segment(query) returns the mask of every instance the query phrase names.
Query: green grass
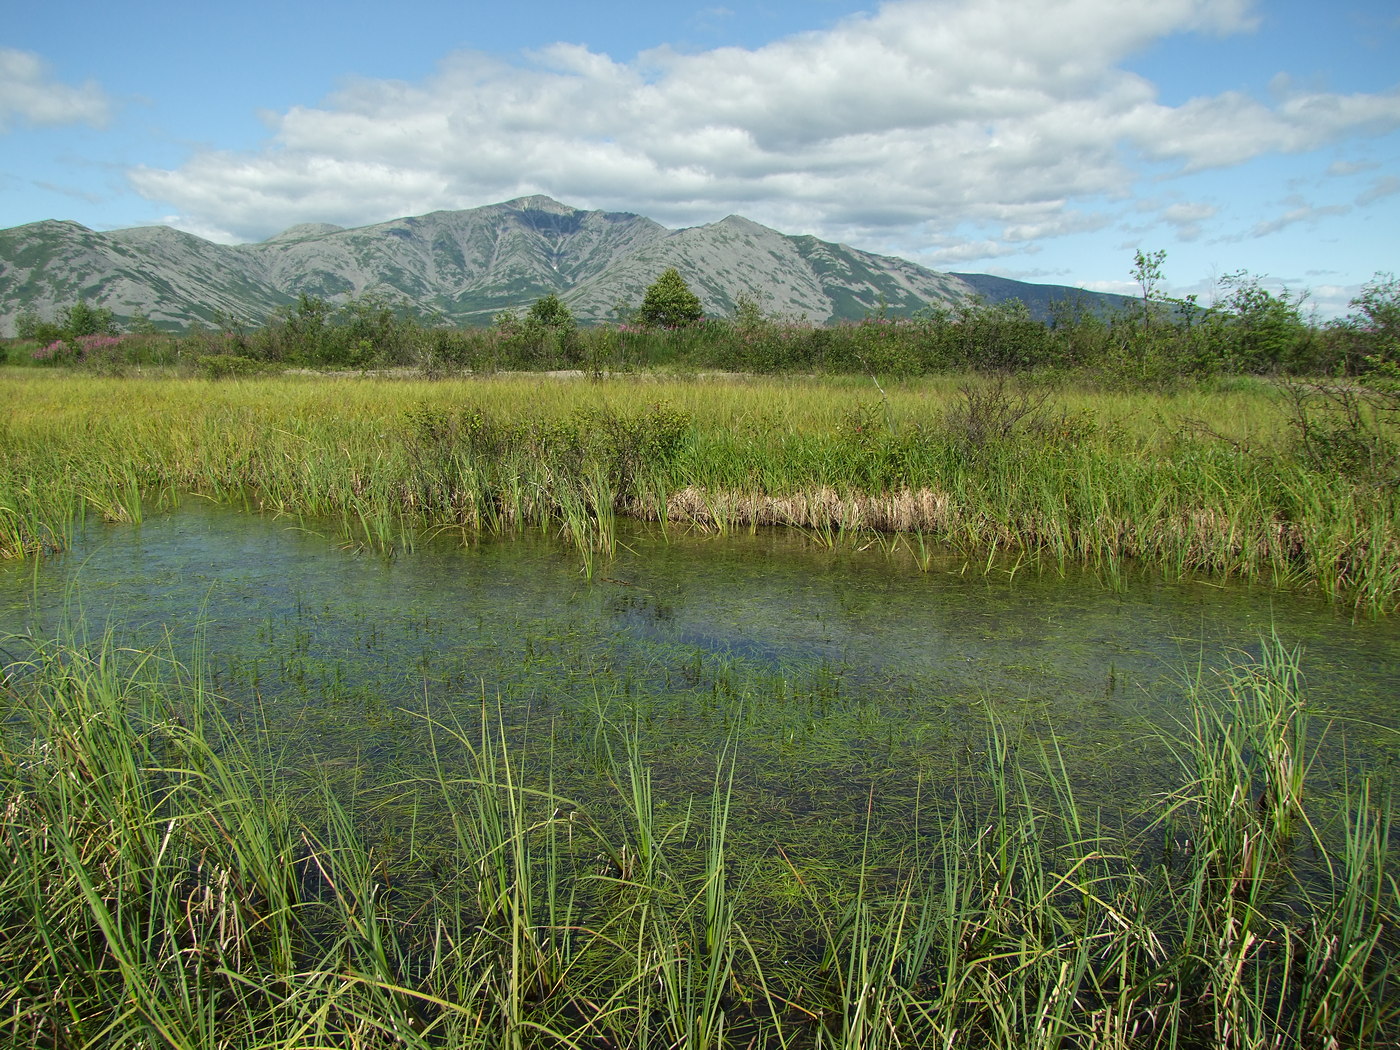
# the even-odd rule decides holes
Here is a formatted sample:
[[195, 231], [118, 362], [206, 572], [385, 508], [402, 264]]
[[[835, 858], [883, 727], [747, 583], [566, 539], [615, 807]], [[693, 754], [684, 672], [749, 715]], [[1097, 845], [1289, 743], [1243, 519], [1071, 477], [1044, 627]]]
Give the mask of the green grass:
[[192, 494], [271, 512], [339, 520], [345, 545], [388, 552], [411, 546], [423, 529], [501, 530], [528, 526], [556, 530], [580, 551], [590, 575], [615, 550], [614, 515], [624, 514], [720, 531], [771, 524], [799, 527], [823, 543], [890, 532], [959, 549], [980, 563], [1005, 554], [1047, 567], [1086, 563], [1114, 575], [1130, 560], [1176, 575], [1203, 572], [1319, 592], [1363, 614], [1387, 614], [1400, 600], [1400, 500], [1394, 485], [1301, 461], [1287, 401], [1265, 382], [1133, 393], [1044, 388], [1023, 394], [976, 378], [943, 377], [884, 387], [850, 378], [677, 380], [656, 376], [596, 381], [504, 376], [434, 382], [287, 376], [224, 382], [170, 378], [108, 379], [28, 369], [5, 379], [9, 413], [0, 458], [0, 553], [17, 556], [63, 547], [84, 515], [123, 523]]
[[[823, 856], [750, 848], [731, 748], [714, 757], [712, 776], [685, 795], [660, 796], [635, 733], [601, 720], [594, 733], [599, 792], [565, 798], [552, 773], [566, 740], [521, 740], [486, 700], [472, 725], [425, 719], [429, 759], [421, 776], [347, 795], [220, 718], [218, 698], [165, 654], [121, 650], [101, 639], [89, 645], [8, 639], [6, 650], [30, 654], [5, 668], [0, 804], [0, 1038], [12, 1046], [225, 1048], [530, 1047], [1376, 1047], [1400, 1038], [1392, 813], [1387, 791], [1363, 777], [1332, 793], [1305, 790], [1315, 734], [1306, 722], [1297, 655], [1278, 644], [1192, 692], [1190, 714], [1163, 752], [1178, 756], [1179, 787], [1119, 825], [1079, 802], [1054, 744], [1020, 755], [996, 724], [946, 787], [920, 795], [904, 842], [877, 833], [873, 792], [863, 832]], [[395, 814], [391, 841], [368, 832], [386, 806]]]

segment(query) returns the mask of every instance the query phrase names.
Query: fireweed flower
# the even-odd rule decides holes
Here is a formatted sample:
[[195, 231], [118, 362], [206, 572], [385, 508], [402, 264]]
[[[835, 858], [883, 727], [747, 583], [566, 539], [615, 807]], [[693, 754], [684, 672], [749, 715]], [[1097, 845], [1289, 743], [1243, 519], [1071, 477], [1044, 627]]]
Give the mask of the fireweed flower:
[[103, 354], [121, 345], [123, 337], [106, 335], [89, 335], [78, 338], [78, 354], [80, 358]]

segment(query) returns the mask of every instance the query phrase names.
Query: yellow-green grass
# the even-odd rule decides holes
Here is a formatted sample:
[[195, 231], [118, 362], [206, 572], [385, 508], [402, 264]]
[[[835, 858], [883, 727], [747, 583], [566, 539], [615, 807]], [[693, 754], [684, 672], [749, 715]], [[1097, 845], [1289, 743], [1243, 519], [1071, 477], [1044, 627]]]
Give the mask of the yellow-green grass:
[[[1090, 563], [1115, 569], [1134, 559], [1173, 573], [1214, 572], [1316, 590], [1371, 614], [1392, 610], [1400, 593], [1400, 503], [1393, 488], [1307, 468], [1291, 452], [1288, 408], [1270, 384], [1253, 381], [1152, 393], [1050, 388], [1025, 393], [976, 377], [938, 377], [892, 385], [851, 378], [631, 377], [596, 380], [524, 374], [442, 380], [284, 376], [224, 382], [175, 378], [104, 378], [12, 370], [4, 376], [5, 419], [0, 454], [0, 551], [14, 555], [62, 547], [81, 512], [116, 521], [138, 520], [145, 507], [192, 493], [274, 512], [327, 517], [342, 523], [347, 541], [385, 550], [408, 544], [421, 528], [489, 529], [531, 524], [559, 529], [590, 556], [612, 550], [614, 512], [722, 530], [758, 524], [794, 525], [829, 538], [874, 530], [952, 546], [977, 557], [999, 552], [1033, 556], [1048, 564]], [[991, 430], [968, 419], [971, 389], [993, 413]], [[1021, 405], [1030, 411], [998, 432], [996, 412]]]

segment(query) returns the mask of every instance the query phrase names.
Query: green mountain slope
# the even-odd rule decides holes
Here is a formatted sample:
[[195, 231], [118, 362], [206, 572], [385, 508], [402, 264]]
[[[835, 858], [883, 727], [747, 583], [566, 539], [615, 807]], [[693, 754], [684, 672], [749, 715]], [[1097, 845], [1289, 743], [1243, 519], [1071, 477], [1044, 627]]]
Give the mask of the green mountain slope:
[[579, 210], [542, 195], [468, 210], [436, 212], [353, 229], [318, 223], [300, 224], [257, 244], [221, 245], [166, 227], [144, 227], [99, 233], [71, 222], [45, 221], [0, 231], [0, 332], [12, 333], [17, 315], [31, 310], [49, 318], [79, 298], [110, 309], [120, 322], [142, 313], [166, 328], [209, 322], [221, 315], [256, 324], [303, 293], [334, 300], [369, 294], [403, 302], [456, 324], [486, 323], [499, 310], [524, 307], [546, 293], [559, 294], [585, 323], [607, 320], [618, 303], [638, 303], [647, 287], [666, 266], [678, 267], [711, 315], [726, 315], [744, 297], [771, 314], [817, 322], [857, 319], [883, 307], [896, 316], [930, 305], [951, 306], [979, 292], [992, 302], [1018, 294], [1040, 315], [1055, 292], [1000, 279], [934, 272], [901, 259], [879, 256], [805, 236], [789, 236], [736, 215], [702, 226], [672, 231], [638, 214]]

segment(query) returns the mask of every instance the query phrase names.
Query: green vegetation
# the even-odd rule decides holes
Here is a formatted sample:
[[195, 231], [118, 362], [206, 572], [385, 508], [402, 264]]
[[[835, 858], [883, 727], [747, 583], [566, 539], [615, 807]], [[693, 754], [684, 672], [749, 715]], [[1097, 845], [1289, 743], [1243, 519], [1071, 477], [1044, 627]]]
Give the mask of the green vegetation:
[[[333, 785], [304, 754], [291, 766], [256, 713], [226, 722], [218, 698], [166, 654], [9, 638], [0, 703], [0, 1031], [11, 1046], [223, 1048], [717, 1047], [1160, 1048], [1373, 1047], [1400, 1038], [1391, 800], [1377, 784], [1357, 778], [1335, 794], [1310, 783], [1315, 739], [1299, 687], [1297, 656], [1275, 644], [1210, 687], [1195, 688], [1183, 727], [1157, 750], [1181, 772], [1166, 801], [1111, 817], [1081, 802], [1053, 743], [1022, 757], [996, 723], [945, 786], [890, 805], [872, 790], [863, 824], [819, 856], [771, 845], [771, 825], [753, 826], [735, 784], [732, 745], [684, 795], [656, 784], [637, 735], [601, 715], [590, 730], [529, 741], [486, 702], [473, 725], [412, 714], [425, 772], [391, 784]], [[582, 746], [594, 792], [572, 797], [559, 783]]]
[[611, 551], [616, 513], [716, 531], [767, 524], [800, 527], [817, 541], [951, 546], [978, 566], [1004, 554], [1047, 567], [1088, 563], [1112, 577], [1130, 560], [1156, 566], [1170, 575], [1209, 572], [1317, 591], [1361, 613], [1385, 614], [1400, 600], [1400, 403], [1386, 390], [1334, 383], [1282, 386], [1248, 380], [1131, 394], [967, 376], [884, 385], [853, 379], [565, 380], [505, 375], [436, 381], [277, 376], [217, 383], [199, 379], [76, 376], [64, 371], [11, 370], [0, 462], [0, 550], [11, 556], [63, 548], [83, 515], [137, 522], [146, 506], [174, 502], [189, 492], [270, 512], [339, 520], [347, 543], [387, 552], [411, 546], [420, 529], [460, 529], [465, 534], [530, 527], [558, 530], [585, 555], [588, 572]]
[[[1400, 1041], [1400, 911], [1388, 790], [1344, 765], [1321, 776], [1296, 653], [1268, 643], [1261, 658], [1191, 690], [1179, 730], [1143, 746], [1178, 774], [1168, 794], [1102, 805], [1084, 796], [1052, 732], [1042, 745], [990, 720], [936, 785], [919, 768], [872, 781], [861, 819], [823, 837], [809, 828], [783, 846], [744, 793], [736, 734], [698, 778], [663, 780], [627, 681], [584, 667], [542, 718], [484, 696], [470, 725], [438, 708], [383, 713], [426, 762], [387, 784], [295, 750], [270, 711], [213, 695], [201, 654], [192, 673], [163, 653], [37, 638], [0, 642], [0, 1033], [15, 1046], [220, 1048], [405, 1047], [796, 1047], [1361, 1048]], [[970, 567], [1091, 565], [1111, 584], [1134, 561], [1173, 575], [1215, 573], [1321, 593], [1355, 614], [1385, 615], [1400, 605], [1400, 393], [1392, 279], [1377, 279], [1345, 323], [1321, 328], [1301, 320], [1301, 300], [1233, 274], [1217, 307], [1159, 301], [1161, 254], [1139, 256], [1142, 308], [1109, 319], [1068, 308], [1048, 326], [1012, 304], [825, 329], [779, 321], [744, 301], [733, 320], [582, 329], [554, 295], [481, 331], [433, 330], [389, 302], [301, 299], [253, 331], [229, 321], [183, 336], [83, 331], [103, 318], [69, 311], [60, 345], [12, 342], [0, 428], [0, 556], [40, 556], [66, 548], [85, 519], [127, 523], [194, 495], [267, 513], [330, 521], [347, 547], [393, 555], [424, 535], [540, 529], [563, 539], [592, 579], [618, 549], [617, 515], [714, 532], [784, 524], [821, 547], [878, 546], [926, 569], [934, 546], [959, 552]], [[711, 684], [717, 725], [756, 700], [737, 673]], [[567, 380], [507, 371], [557, 367], [583, 373]], [[799, 687], [783, 678], [775, 696], [795, 703]]]
[[681, 328], [699, 321], [703, 312], [700, 302], [676, 269], [672, 267], [665, 270], [646, 291], [637, 315], [638, 322], [646, 327]]
[[17, 321], [17, 334], [20, 339], [34, 341], [41, 344], [49, 344], [56, 341], [73, 341], [86, 336], [101, 335], [117, 335], [118, 329], [110, 309], [93, 307], [80, 300], [64, 310], [57, 321], [48, 323], [32, 312], [21, 313]]
[[[404, 305], [365, 295], [338, 304], [306, 294], [256, 327], [221, 316], [213, 329], [194, 328], [183, 335], [157, 334], [144, 322], [119, 339], [108, 330], [86, 332], [100, 311], [75, 305], [81, 316], [52, 325], [30, 315], [7, 350], [11, 364], [75, 364], [101, 373], [169, 365], [193, 373], [227, 374], [209, 358], [228, 355], [274, 367], [330, 370], [415, 369], [431, 375], [457, 371], [584, 369], [596, 373], [650, 370], [872, 375], [886, 380], [967, 370], [1067, 375], [1098, 385], [1163, 386], [1224, 375], [1391, 376], [1400, 365], [1400, 281], [1380, 274], [1352, 302], [1353, 312], [1344, 319], [1322, 325], [1304, 315], [1305, 296], [1267, 290], [1261, 278], [1242, 272], [1223, 276], [1213, 305], [1160, 297], [1162, 253], [1141, 254], [1134, 272], [1144, 291], [1141, 303], [1112, 315], [1068, 299], [1055, 303], [1049, 321], [1036, 320], [1017, 300], [991, 306], [975, 301], [895, 319], [878, 310], [860, 323], [824, 327], [765, 315], [753, 301], [740, 298], [730, 319], [701, 318], [699, 302], [676, 271], [668, 270], [648, 290], [641, 309], [619, 304], [619, 325], [579, 328], [564, 301], [551, 293], [536, 301], [523, 316], [504, 310], [489, 328], [453, 329], [435, 326]], [[109, 341], [87, 348], [78, 340], [100, 336]]]

